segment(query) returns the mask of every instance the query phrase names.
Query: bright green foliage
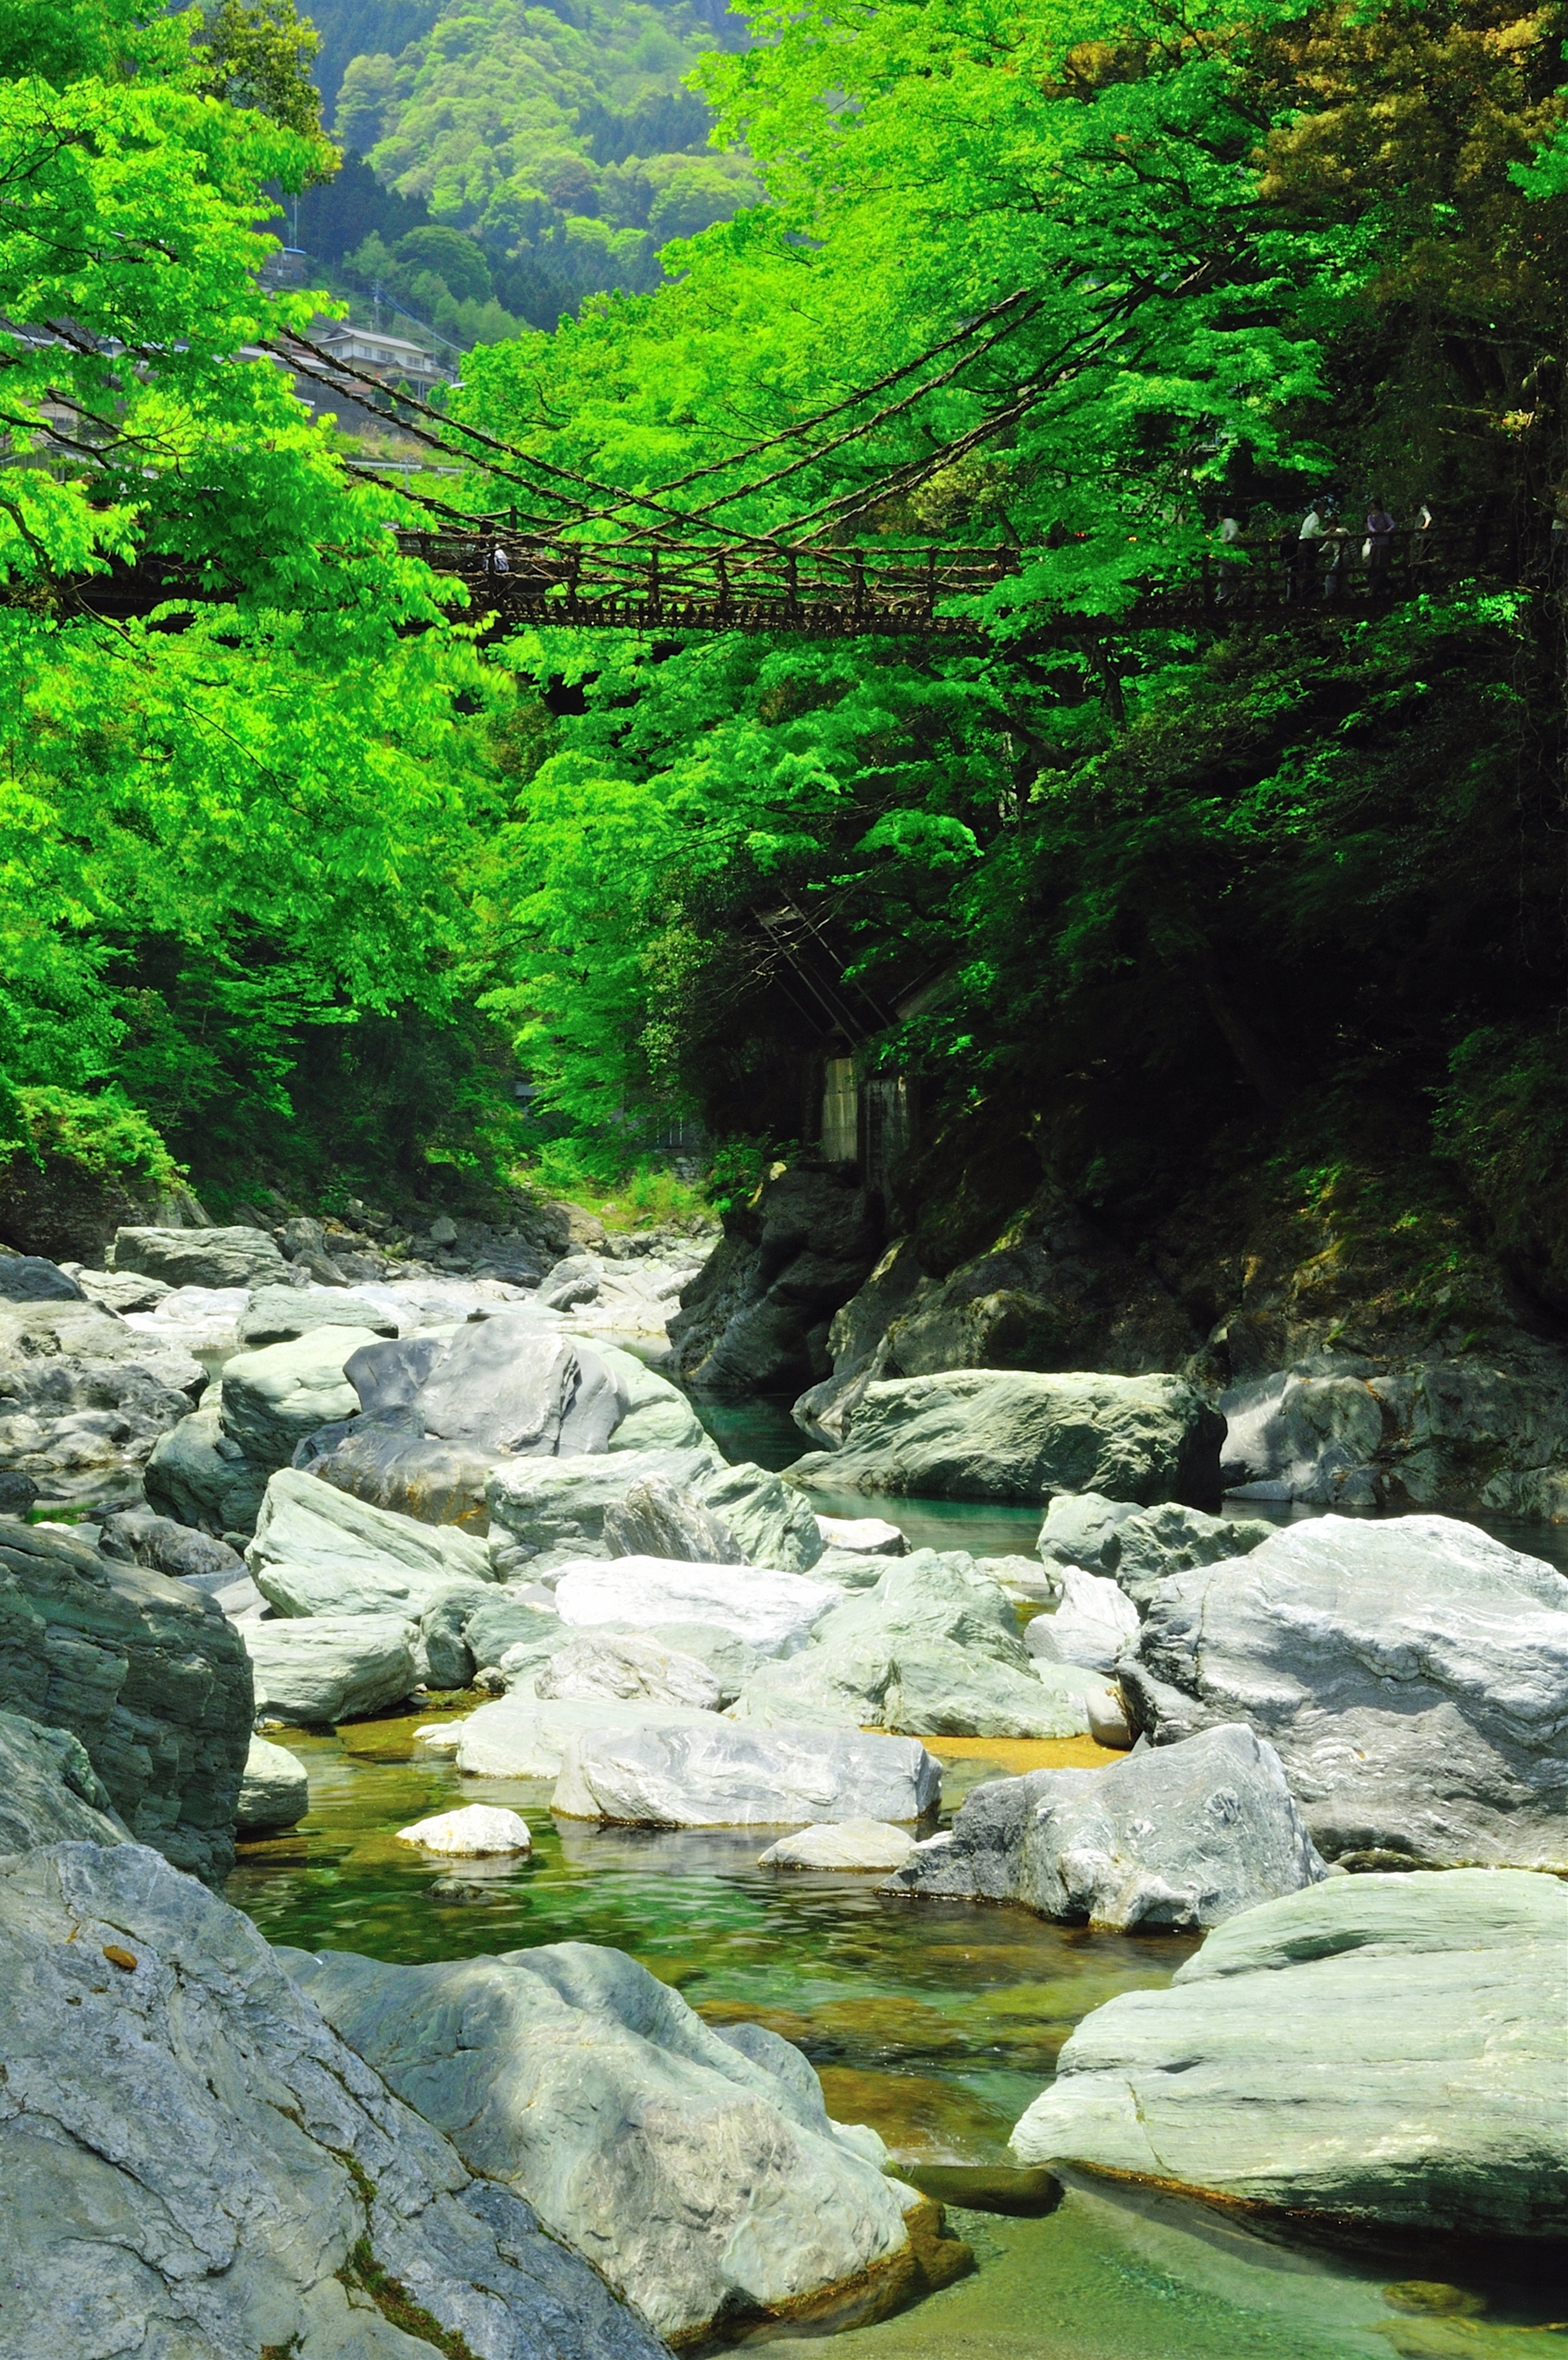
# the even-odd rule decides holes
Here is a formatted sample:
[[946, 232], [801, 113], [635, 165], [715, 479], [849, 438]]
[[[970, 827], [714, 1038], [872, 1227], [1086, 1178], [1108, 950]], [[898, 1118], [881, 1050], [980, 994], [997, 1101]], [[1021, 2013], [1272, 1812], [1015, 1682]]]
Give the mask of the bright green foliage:
[[[487, 788], [453, 696], [483, 708], [488, 679], [421, 568], [398, 558], [384, 529], [389, 497], [352, 484], [277, 367], [238, 351], [311, 315], [313, 299], [260, 293], [265, 180], [296, 186], [321, 158], [319, 138], [201, 93], [212, 67], [198, 16], [137, 27], [128, 5], [78, 10], [60, 5], [31, 11], [62, 78], [0, 82], [0, 148], [12, 197], [0, 215], [0, 313], [9, 322], [72, 323], [63, 343], [0, 335], [0, 417], [17, 463], [0, 475], [0, 1072], [13, 1089], [81, 1093], [148, 1109], [180, 1152], [211, 1146], [215, 1107], [240, 1153], [286, 1128], [300, 1031], [408, 1004], [441, 1015], [466, 928], [463, 880]], [[70, 585], [119, 558], [160, 563], [216, 595], [148, 620], [94, 620]]]

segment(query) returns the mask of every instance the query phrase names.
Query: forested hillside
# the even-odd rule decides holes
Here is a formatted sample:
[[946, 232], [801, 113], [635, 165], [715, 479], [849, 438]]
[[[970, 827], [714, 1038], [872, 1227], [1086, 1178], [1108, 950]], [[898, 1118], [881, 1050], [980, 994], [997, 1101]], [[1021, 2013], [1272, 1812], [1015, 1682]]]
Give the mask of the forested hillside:
[[[1545, 1299], [1568, 1304], [1563, 1136], [1561, 500], [1564, 199], [1558, 190], [1562, 12], [1516, 16], [1503, 0], [1176, 17], [1156, 4], [1026, 11], [1008, 0], [754, 16], [755, 45], [680, 78], [701, 29], [678, 11], [541, 16], [489, 1], [343, 82], [381, 170], [481, 254], [566, 253], [574, 222], [608, 243], [691, 226], [623, 137], [662, 107], [715, 110], [727, 188], [756, 169], [768, 196], [678, 248], [673, 282], [472, 355], [458, 408], [470, 423], [602, 490], [543, 504], [524, 460], [448, 485], [450, 508], [604, 540], [657, 493], [674, 540], [789, 533], [809, 548], [953, 542], [1013, 552], [1008, 578], [967, 604], [968, 637], [541, 630], [488, 635], [383, 529], [430, 512], [346, 477], [268, 361], [233, 362], [313, 304], [256, 292], [258, 190], [328, 169], [319, 135], [278, 121], [202, 47], [201, 20], [55, 0], [5, 59], [5, 132], [20, 198], [0, 226], [0, 312], [71, 328], [51, 346], [9, 338], [5, 531], [5, 1064], [10, 1137], [108, 1142], [89, 1152], [182, 1161], [218, 1193], [262, 1169], [342, 1186], [377, 1166], [502, 1170], [516, 1133], [512, 1042], [554, 1120], [626, 1157], [682, 1111], [755, 1157], [812, 1136], [828, 1050], [918, 1079], [925, 1143], [898, 1182], [912, 1219], [981, 1230], [1048, 1185], [1135, 1245], [1178, 1215], [1242, 1237], [1254, 1183], [1278, 1206], [1336, 1207], [1334, 1250], [1396, 1295], [1463, 1307], [1475, 1256], [1501, 1247]], [[757, 912], [787, 899], [809, 913], [875, 1011], [853, 1042], [828, 1041], [759, 954]], [[91, 619], [71, 585], [103, 566], [152, 557], [212, 593], [169, 618]], [[1425, 572], [1385, 597], [1360, 556], [1378, 501], [1401, 530], [1426, 516]], [[1225, 606], [1163, 614], [1145, 585], [1189, 580], [1230, 516]], [[1287, 606], [1275, 555], [1331, 494], [1341, 528]], [[42, 406], [65, 400], [78, 422], [46, 447]]]
[[[715, 33], [689, 0], [578, 0], [559, 8], [529, 7], [516, 0], [441, 6], [395, 0], [377, 9], [360, 0], [318, 0], [313, 17], [324, 37], [317, 74], [335, 135], [352, 155], [363, 155], [390, 194], [425, 208], [430, 222], [468, 240], [467, 257], [449, 245], [446, 271], [384, 236], [354, 252], [360, 276], [390, 283], [408, 300], [433, 316], [446, 295], [460, 305], [495, 300], [518, 318], [547, 328], [587, 295], [605, 289], [648, 290], [659, 281], [659, 247], [729, 216], [761, 194], [745, 158], [707, 149], [712, 113], [684, 80]], [[496, 322], [459, 313], [445, 323], [466, 336], [495, 340]]]

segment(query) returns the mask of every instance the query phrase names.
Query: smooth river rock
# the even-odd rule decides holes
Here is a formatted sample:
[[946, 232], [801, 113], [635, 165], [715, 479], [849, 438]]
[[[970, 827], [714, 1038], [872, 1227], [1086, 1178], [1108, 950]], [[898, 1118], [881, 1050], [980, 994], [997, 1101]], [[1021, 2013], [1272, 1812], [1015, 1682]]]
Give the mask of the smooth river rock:
[[318, 1427], [353, 1414], [357, 1398], [344, 1373], [345, 1362], [362, 1347], [375, 1340], [368, 1329], [327, 1325], [291, 1340], [239, 1354], [226, 1363], [223, 1377], [222, 1418], [223, 1431], [254, 1463], [272, 1469], [287, 1467], [298, 1446]]
[[485, 1488], [493, 1536], [503, 1535], [525, 1556], [542, 1556], [550, 1565], [572, 1557], [614, 1556], [616, 1552], [604, 1528], [606, 1512], [623, 1504], [635, 1485], [657, 1477], [692, 1499], [720, 1524], [743, 1561], [784, 1571], [807, 1571], [822, 1553], [822, 1540], [805, 1500], [776, 1474], [746, 1462], [727, 1467], [711, 1445], [689, 1448], [620, 1450], [601, 1454], [521, 1459], [495, 1467]]
[[384, 1710], [409, 1696], [419, 1678], [416, 1659], [418, 1624], [400, 1615], [355, 1614], [350, 1616], [245, 1622], [242, 1633], [254, 1669], [256, 1711], [298, 1726], [323, 1726]]
[[909, 1829], [867, 1817], [844, 1821], [810, 1826], [782, 1837], [760, 1854], [757, 1864], [786, 1870], [884, 1872], [902, 1867], [917, 1847]]
[[966, 1797], [949, 1831], [920, 1846], [886, 1889], [917, 1896], [1018, 1902], [1045, 1917], [1122, 1932], [1136, 1927], [1181, 1928], [1214, 1926], [1263, 1901], [1320, 1881], [1326, 1874], [1287, 1787], [1277, 1754], [1245, 1725], [1215, 1729], [1171, 1748], [1146, 1750], [1102, 1771], [1043, 1770], [986, 1783]]
[[873, 1727], [917, 1734], [1058, 1737], [1083, 1733], [1089, 1725], [1082, 1691], [1093, 1680], [1062, 1677], [1055, 1666], [1048, 1666], [1049, 1682], [1038, 1675], [1019, 1638], [1011, 1605], [999, 1587], [964, 1555], [922, 1550], [886, 1563], [875, 1587], [844, 1596], [817, 1622], [809, 1644], [781, 1662], [765, 1664], [746, 1681], [732, 1710], [735, 1720], [764, 1727], [804, 1723], [840, 1728]]
[[682, 1999], [620, 1952], [565, 1942], [449, 1964], [391, 1967], [351, 1953], [284, 1954], [299, 1984], [353, 2049], [430, 2124], [449, 2133], [463, 2160], [533, 2206], [545, 2226], [584, 2256], [664, 2334], [691, 2340], [713, 2321], [767, 2314], [891, 2263], [907, 2245], [905, 2209], [913, 2196], [836, 2137], [813, 2075], [773, 2070], [705, 2027]]
[[249, 1920], [141, 1846], [69, 1842], [0, 1865], [0, 1977], [6, 1994], [5, 2104], [0, 2111], [0, 2277], [5, 2291], [5, 2360], [86, 2360], [86, 2355], [158, 2355], [158, 2360], [248, 2360], [289, 2352], [297, 2360], [427, 2360], [465, 2350], [478, 2360], [668, 2360], [666, 2348], [508, 2188], [473, 2176], [450, 2143], [391, 2094], [383, 2081], [329, 2028]]
[[588, 1699], [539, 1699], [525, 1689], [479, 1708], [461, 1722], [442, 1725], [433, 1743], [437, 1750], [453, 1752], [461, 1772], [484, 1778], [556, 1780], [561, 1775], [568, 1744], [574, 1737], [637, 1731], [651, 1719], [665, 1730], [676, 1724], [705, 1728], [714, 1725], [716, 1716], [704, 1710], [643, 1700]]
[[868, 1383], [840, 1450], [809, 1455], [789, 1470], [789, 1480], [803, 1486], [1006, 1502], [1044, 1501], [1057, 1491], [1094, 1491], [1143, 1504], [1171, 1498], [1201, 1503], [1217, 1499], [1224, 1422], [1190, 1383], [1173, 1375], [1041, 1374], [1014, 1371], [965, 1370]]
[[1062, 1597], [1057, 1609], [1031, 1619], [1023, 1634], [1028, 1653], [1039, 1661], [1071, 1663], [1110, 1674], [1123, 1648], [1137, 1636], [1138, 1622], [1137, 1610], [1114, 1579], [1069, 1566], [1061, 1568]]
[[483, 1541], [454, 1527], [431, 1525], [377, 1508], [295, 1469], [281, 1469], [271, 1476], [246, 1561], [253, 1579], [278, 1613], [292, 1617], [395, 1612], [416, 1617], [457, 1583], [479, 1603], [494, 1587], [494, 1570]]
[[240, 1635], [202, 1591], [144, 1568], [109, 1559], [67, 1535], [0, 1520], [0, 1709], [71, 1733], [81, 1742], [113, 1809], [140, 1842], [154, 1845], [179, 1867], [218, 1883], [232, 1864], [234, 1816], [254, 1716], [250, 1668]]
[[719, 1708], [723, 1687], [705, 1664], [659, 1641], [637, 1633], [597, 1632], [571, 1639], [554, 1650], [532, 1684], [538, 1698], [586, 1700], [601, 1697], [626, 1700], [641, 1698], [711, 1711]]
[[1376, 1522], [1326, 1516], [1281, 1529], [1244, 1557], [1170, 1576], [1158, 1586], [1135, 1647], [1120, 1660], [1121, 1685], [1141, 1726], [1161, 1745], [1222, 1722], [1246, 1720], [1276, 1747], [1312, 1839], [1326, 1858], [1377, 1867], [1386, 1856], [1414, 1864], [1568, 1868], [1568, 1578], [1463, 1522], [1416, 1515]]
[[397, 1831], [397, 1840], [437, 1854], [467, 1857], [526, 1854], [531, 1851], [531, 1835], [526, 1821], [513, 1810], [491, 1806], [474, 1805], [434, 1815]]
[[310, 1807], [309, 1779], [304, 1765], [286, 1749], [258, 1735], [252, 1736], [236, 1808], [236, 1828], [243, 1834], [293, 1827], [305, 1816]]
[[1012, 2150], [1023, 2165], [1075, 2166], [1334, 2221], [1444, 2234], [1560, 2240], [1568, 2231], [1568, 1892], [1555, 1878], [1508, 1872], [1463, 1871], [1339, 1877], [1230, 1918], [1177, 1973], [1170, 1990], [1126, 1994], [1090, 2014], [1062, 2049], [1056, 2079], [1016, 2125]]
[[160, 1279], [170, 1287], [230, 1288], [287, 1284], [287, 1264], [275, 1240], [264, 1230], [240, 1226], [192, 1229], [133, 1227], [118, 1229], [108, 1260], [114, 1273], [135, 1272]]
[[804, 1824], [868, 1818], [912, 1823], [938, 1806], [941, 1766], [915, 1739], [808, 1728], [746, 1729], [708, 1715], [676, 1725], [661, 1719], [626, 1728], [586, 1731], [567, 1739], [551, 1808], [559, 1816], [632, 1825], [740, 1827]]
[[745, 1555], [730, 1530], [691, 1494], [657, 1475], [648, 1475], [630, 1485], [622, 1500], [611, 1503], [604, 1512], [603, 1532], [612, 1557], [640, 1556], [711, 1564], [742, 1563]]
[[559, 1568], [552, 1593], [562, 1622], [578, 1629], [613, 1623], [638, 1629], [681, 1621], [705, 1622], [726, 1629], [767, 1656], [791, 1653], [803, 1646], [814, 1625], [838, 1601], [834, 1589], [803, 1576], [747, 1566], [713, 1566], [630, 1557], [606, 1561], [585, 1559]]
[[254, 1288], [237, 1328], [239, 1345], [246, 1351], [299, 1338], [322, 1327], [352, 1327], [380, 1337], [396, 1337], [399, 1322], [387, 1309], [356, 1294], [332, 1288], [320, 1290], [286, 1284]]
[[1262, 1519], [1215, 1515], [1169, 1500], [1145, 1509], [1094, 1492], [1058, 1495], [1050, 1504], [1036, 1545], [1043, 1566], [1055, 1573], [1066, 1566], [1113, 1578], [1141, 1612], [1147, 1608], [1156, 1582], [1171, 1573], [1246, 1555], [1278, 1528]]
[[628, 1404], [615, 1375], [599, 1356], [532, 1310], [507, 1310], [444, 1332], [432, 1330], [392, 1342], [368, 1341], [351, 1360], [348, 1373], [362, 1409], [371, 1411], [408, 1404], [417, 1409], [426, 1435], [489, 1454], [515, 1456], [602, 1453]]
[[149, 1455], [144, 1476], [145, 1496], [154, 1509], [179, 1522], [217, 1536], [249, 1534], [255, 1527], [271, 1469], [249, 1457], [223, 1428], [221, 1400], [209, 1396], [197, 1410], [163, 1433]]
[[46, 1502], [102, 1508], [144, 1504], [143, 1470], [160, 1441], [177, 1430], [208, 1383], [206, 1370], [175, 1343], [147, 1338], [118, 1317], [85, 1299], [9, 1300], [0, 1295], [0, 1465]]

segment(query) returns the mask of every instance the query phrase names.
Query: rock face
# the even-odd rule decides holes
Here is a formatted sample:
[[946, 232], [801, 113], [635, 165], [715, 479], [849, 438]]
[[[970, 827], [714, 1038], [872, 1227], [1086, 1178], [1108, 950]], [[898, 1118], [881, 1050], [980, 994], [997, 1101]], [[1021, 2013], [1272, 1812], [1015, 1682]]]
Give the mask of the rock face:
[[830, 1823], [809, 1827], [779, 1839], [760, 1855], [757, 1865], [789, 1870], [884, 1872], [902, 1867], [917, 1846], [908, 1829], [871, 1819], [858, 1819], [835, 1824]]
[[973, 1371], [869, 1384], [840, 1451], [807, 1457], [789, 1471], [802, 1485], [999, 1501], [1044, 1500], [1058, 1491], [1095, 1491], [1144, 1504], [1168, 1497], [1198, 1502], [1218, 1496], [1222, 1422], [1192, 1386], [1173, 1376], [1042, 1375], [1008, 1371]]
[[408, 1697], [419, 1677], [416, 1665], [417, 1624], [398, 1615], [357, 1614], [306, 1620], [247, 1622], [243, 1633], [254, 1670], [256, 1712], [300, 1726], [322, 1726], [383, 1710]]
[[80, 1742], [68, 1730], [43, 1726], [14, 1713], [0, 1711], [0, 1857], [67, 1840], [112, 1845], [127, 1840], [126, 1831]]
[[1062, 1598], [1056, 1611], [1035, 1617], [1025, 1629], [1024, 1644], [1030, 1657], [1051, 1662], [1073, 1664], [1110, 1674], [1123, 1648], [1137, 1636], [1138, 1622], [1136, 1608], [1113, 1579], [1066, 1567], [1062, 1569]]
[[387, 1966], [350, 1953], [284, 1954], [298, 1983], [358, 2054], [437, 2129], [448, 2129], [463, 2160], [535, 2209], [544, 2224], [585, 2256], [664, 2333], [691, 2340], [717, 2317], [738, 2323], [893, 2264], [908, 2244], [903, 2207], [912, 2198], [839, 2140], [798, 2051], [779, 2070], [712, 2033], [675, 1994], [616, 1951], [570, 1942], [439, 1966]]
[[827, 1338], [833, 1316], [869, 1274], [882, 1248], [878, 1201], [839, 1167], [803, 1164], [770, 1177], [756, 1200], [727, 1214], [724, 1239], [681, 1296], [681, 1311], [668, 1323], [677, 1372], [702, 1392], [734, 1395], [760, 1391], [792, 1391], [827, 1378], [832, 1368]]
[[185, 1419], [208, 1382], [205, 1370], [186, 1353], [139, 1334], [122, 1319], [84, 1299], [0, 1300], [0, 1459], [13, 1473], [28, 1478], [45, 1502], [109, 1507], [142, 1503], [142, 1470], [160, 1439]]
[[681, 1621], [704, 1621], [728, 1630], [766, 1655], [790, 1653], [803, 1645], [813, 1626], [835, 1602], [837, 1593], [829, 1586], [800, 1576], [749, 1567], [708, 1567], [642, 1557], [626, 1557], [609, 1561], [585, 1560], [561, 1568], [553, 1593], [561, 1622], [582, 1630], [609, 1623], [643, 1629]]
[[273, 1469], [288, 1466], [298, 1446], [321, 1426], [353, 1415], [357, 1396], [344, 1373], [345, 1363], [364, 1347], [376, 1344], [370, 1330], [330, 1326], [318, 1328], [295, 1339], [235, 1356], [224, 1368], [222, 1398], [223, 1428], [253, 1463]]
[[287, 1284], [287, 1265], [274, 1240], [264, 1230], [244, 1227], [189, 1229], [128, 1228], [117, 1229], [109, 1265], [115, 1272], [137, 1272], [162, 1280], [169, 1285], [220, 1288]]
[[743, 1553], [729, 1530], [691, 1493], [679, 1489], [663, 1477], [651, 1474], [631, 1485], [621, 1501], [611, 1503], [604, 1513], [603, 1533], [612, 1557], [640, 1556], [712, 1564], [744, 1563]]
[[396, 1613], [416, 1618], [455, 1585], [480, 1603], [494, 1586], [494, 1571], [483, 1543], [456, 1528], [427, 1525], [366, 1504], [299, 1470], [284, 1469], [272, 1475], [246, 1560], [258, 1589], [278, 1613], [291, 1617]]
[[1461, 1523], [1421, 1515], [1372, 1524], [1329, 1516], [1281, 1529], [1245, 1557], [1171, 1576], [1158, 1588], [1135, 1648], [1120, 1661], [1121, 1681], [1138, 1719], [1160, 1745], [1223, 1721], [1245, 1719], [1276, 1747], [1313, 1840], [1326, 1858], [1376, 1866], [1383, 1854], [1426, 1865], [1494, 1864], [1568, 1868], [1568, 1579]]
[[8, 2302], [6, 2349], [17, 2360], [49, 2360], [91, 2350], [245, 2360], [284, 2349], [315, 2360], [427, 2360], [462, 2346], [486, 2360], [660, 2360], [666, 2347], [611, 2295], [593, 2270], [543, 2234], [529, 2206], [492, 2180], [474, 2181], [448, 2141], [406, 2108], [324, 2023], [250, 1923], [141, 1847], [61, 1843], [0, 1868], [0, 1953], [6, 1993], [6, 2112], [0, 2128], [0, 2238]]
[[1022, 2164], [1077, 2165], [1263, 2205], [1403, 2229], [1480, 2236], [1557, 2238], [1568, 2231], [1568, 2116], [1562, 2105], [1563, 2025], [1568, 2018], [1568, 1893], [1549, 1876], [1464, 1871], [1338, 1878], [1230, 1918], [1178, 1972], [1169, 1991], [1127, 1994], [1089, 2015], [1062, 2050], [1057, 2079], [1016, 2125], [1012, 2148]]
[[103, 1558], [84, 1544], [16, 1524], [0, 1523], [0, 1708], [79, 1738], [112, 1808], [139, 1841], [154, 1845], [178, 1866], [218, 1883], [233, 1863], [232, 1826], [254, 1716], [249, 1667], [239, 1634], [204, 1594], [153, 1572]]
[[292, 1754], [259, 1736], [252, 1736], [236, 1810], [236, 1827], [241, 1833], [257, 1832], [293, 1826], [305, 1816], [310, 1804], [307, 1771]]
[[629, 1700], [640, 1698], [711, 1711], [717, 1710], [723, 1694], [721, 1684], [702, 1663], [652, 1638], [635, 1634], [604, 1633], [571, 1640], [553, 1653], [532, 1685], [540, 1699], [585, 1700], [601, 1697]]
[[1011, 1607], [999, 1588], [963, 1555], [922, 1550], [887, 1564], [874, 1588], [851, 1593], [818, 1622], [809, 1645], [782, 1662], [765, 1664], [747, 1680], [733, 1710], [734, 1719], [767, 1728], [797, 1722], [836, 1728], [877, 1728], [920, 1734], [1050, 1737], [1082, 1733], [1089, 1726], [1081, 1690], [1094, 1683], [1041, 1682], [1019, 1638]]
[[1274, 1750], [1240, 1725], [1216, 1729], [1171, 1748], [1148, 1750], [1101, 1771], [1042, 1770], [984, 1785], [965, 1798], [950, 1832], [920, 1844], [886, 1889], [920, 1896], [1017, 1902], [1048, 1918], [1122, 1932], [1136, 1927], [1181, 1928], [1215, 1926], [1257, 1905], [1321, 1881], [1326, 1873], [1303, 1826]]
[[914, 1739], [797, 1728], [744, 1729], [717, 1719], [677, 1727], [651, 1721], [623, 1730], [585, 1732], [567, 1739], [551, 1808], [561, 1817], [653, 1826], [773, 1826], [866, 1818], [913, 1822], [935, 1807], [940, 1796], [940, 1766]]

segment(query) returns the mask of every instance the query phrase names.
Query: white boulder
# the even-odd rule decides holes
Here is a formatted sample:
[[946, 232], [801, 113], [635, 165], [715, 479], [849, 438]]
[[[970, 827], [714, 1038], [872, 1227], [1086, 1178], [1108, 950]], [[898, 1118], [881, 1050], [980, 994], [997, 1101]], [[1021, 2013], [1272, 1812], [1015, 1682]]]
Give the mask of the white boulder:
[[781, 1838], [761, 1854], [757, 1864], [789, 1870], [823, 1870], [887, 1872], [902, 1867], [916, 1849], [916, 1841], [908, 1829], [867, 1817], [810, 1826]]
[[235, 1813], [236, 1829], [243, 1833], [291, 1827], [304, 1817], [310, 1807], [309, 1775], [294, 1754], [261, 1737], [254, 1734], [250, 1742]]
[[767, 1656], [792, 1654], [805, 1644], [815, 1623], [840, 1599], [836, 1589], [801, 1575], [747, 1566], [712, 1566], [641, 1557], [609, 1560], [582, 1559], [561, 1566], [555, 1583], [555, 1606], [564, 1622], [581, 1629], [611, 1622], [641, 1629], [686, 1620], [722, 1626]]
[[531, 1851], [531, 1835], [526, 1821], [512, 1809], [474, 1804], [434, 1815], [397, 1831], [397, 1840], [437, 1854], [467, 1857], [527, 1853]]
[[636, 1825], [739, 1827], [802, 1824], [868, 1818], [913, 1823], [940, 1800], [941, 1766], [916, 1739], [809, 1728], [748, 1729], [708, 1716], [682, 1725], [649, 1721], [639, 1726], [582, 1732], [567, 1740], [551, 1809], [564, 1817]]
[[1024, 1644], [1030, 1655], [1048, 1661], [1068, 1663], [1107, 1673], [1113, 1670], [1123, 1648], [1138, 1635], [1138, 1610], [1115, 1580], [1069, 1566], [1061, 1568], [1062, 1597], [1057, 1610], [1034, 1618], [1025, 1629]]
[[416, 1652], [419, 1626], [402, 1616], [365, 1614], [318, 1619], [245, 1622], [238, 1626], [254, 1667], [256, 1712], [298, 1725], [321, 1726], [381, 1710], [406, 1699], [417, 1684]]
[[636, 1633], [605, 1632], [579, 1636], [555, 1650], [533, 1680], [535, 1695], [544, 1699], [642, 1699], [715, 1711], [724, 1691], [705, 1664], [657, 1640]]

